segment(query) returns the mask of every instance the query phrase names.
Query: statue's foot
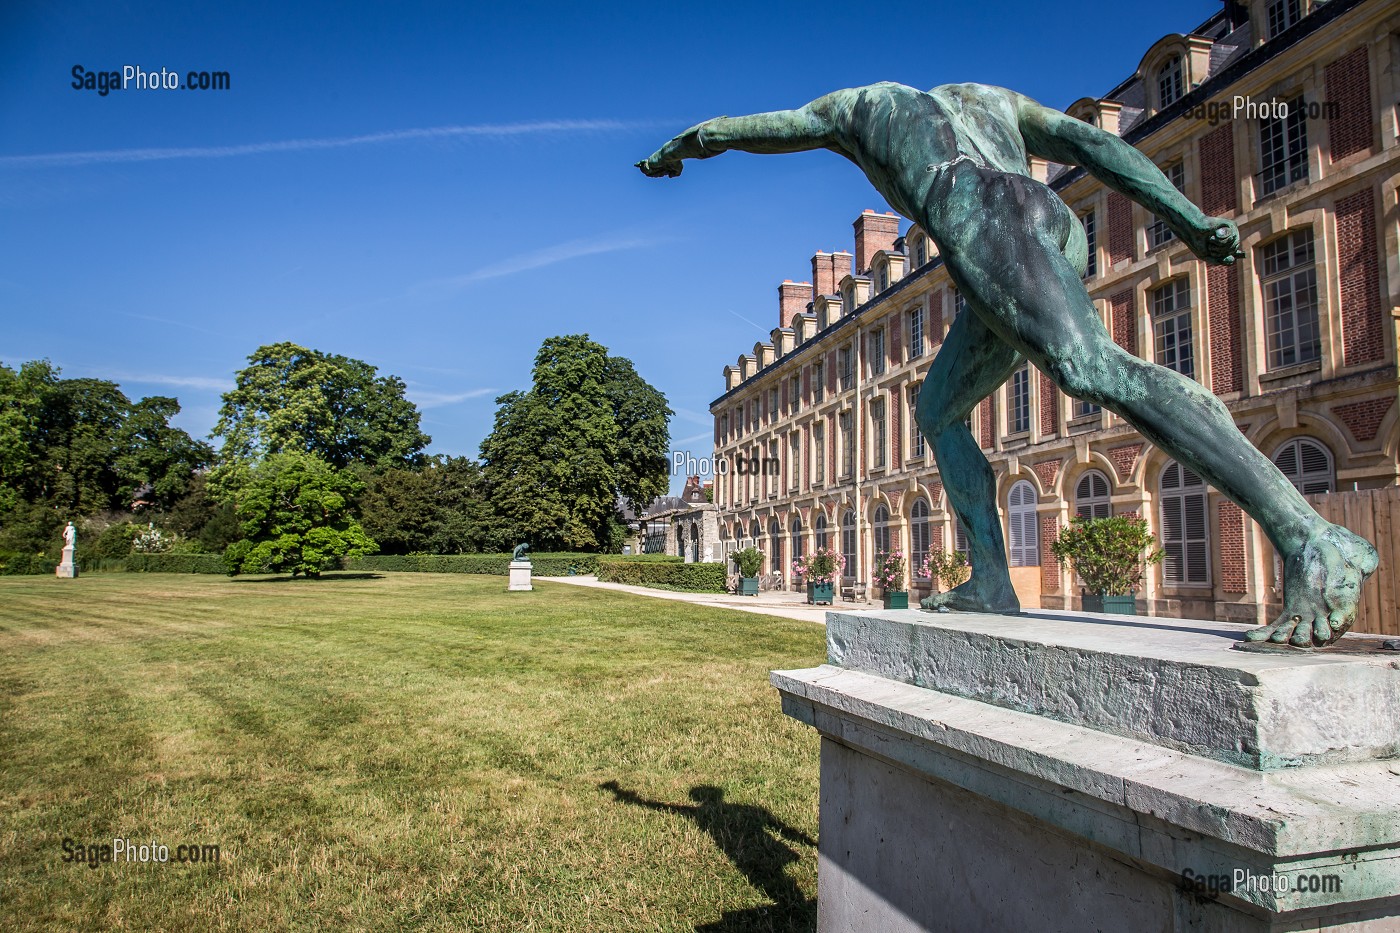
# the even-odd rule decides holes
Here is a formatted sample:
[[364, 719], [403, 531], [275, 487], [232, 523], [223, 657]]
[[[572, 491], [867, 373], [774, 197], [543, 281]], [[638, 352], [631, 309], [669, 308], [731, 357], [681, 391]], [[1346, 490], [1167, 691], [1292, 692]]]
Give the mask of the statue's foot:
[[1284, 609], [1276, 622], [1245, 633], [1248, 640], [1290, 644], [1302, 648], [1323, 647], [1336, 641], [1354, 624], [1363, 582], [1378, 567], [1378, 554], [1370, 543], [1340, 526], [1323, 523], [1299, 550], [1284, 559]]
[[1020, 612], [1019, 601], [1009, 580], [993, 578], [993, 582], [984, 582], [985, 577], [973, 576], [972, 578], [946, 592], [934, 593], [922, 600], [920, 604], [923, 609], [933, 611], [944, 609], [951, 611], [982, 612], [1007, 614]]

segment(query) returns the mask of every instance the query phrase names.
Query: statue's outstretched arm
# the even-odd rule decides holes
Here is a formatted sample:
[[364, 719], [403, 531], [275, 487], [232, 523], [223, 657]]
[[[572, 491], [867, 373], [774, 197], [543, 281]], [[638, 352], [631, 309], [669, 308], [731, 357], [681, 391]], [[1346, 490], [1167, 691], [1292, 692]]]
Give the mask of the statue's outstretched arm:
[[1235, 224], [1227, 218], [1209, 217], [1177, 190], [1155, 164], [1138, 150], [1115, 135], [1017, 94], [1019, 128], [1030, 153], [1048, 160], [1080, 166], [1110, 187], [1146, 207], [1159, 217], [1202, 259], [1231, 265], [1238, 254], [1239, 235]]
[[648, 177], [674, 177], [680, 174], [683, 160], [708, 158], [729, 150], [768, 154], [803, 151], [826, 147], [831, 139], [830, 125], [818, 101], [798, 109], [734, 117], [718, 117], [693, 127], [672, 139], [646, 159], [635, 164]]

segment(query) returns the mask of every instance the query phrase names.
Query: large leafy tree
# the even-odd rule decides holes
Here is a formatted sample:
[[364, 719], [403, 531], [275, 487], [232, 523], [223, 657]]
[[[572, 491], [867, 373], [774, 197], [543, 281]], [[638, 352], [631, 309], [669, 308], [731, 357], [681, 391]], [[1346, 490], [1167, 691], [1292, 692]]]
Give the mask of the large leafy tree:
[[584, 334], [547, 338], [536, 356], [531, 390], [501, 395], [493, 429], [482, 445], [483, 471], [493, 514], [492, 542], [498, 547], [526, 539], [537, 549], [609, 550], [616, 544], [618, 499], [645, 503], [666, 488], [669, 407], [663, 394], [642, 380], [628, 360], [609, 356], [607, 349]]
[[470, 459], [458, 457], [434, 457], [422, 470], [392, 469], [365, 476], [366, 488], [358, 503], [360, 519], [367, 533], [378, 542], [381, 554], [422, 553], [453, 554], [479, 552], [486, 543], [488, 534], [486, 508], [480, 466]]
[[244, 538], [229, 546], [225, 556], [234, 573], [289, 572], [314, 577], [337, 565], [340, 558], [374, 552], [376, 546], [351, 513], [351, 502], [363, 487], [352, 471], [335, 468], [313, 454], [291, 451], [273, 454], [249, 470], [246, 482], [236, 495], [236, 507]]
[[0, 523], [7, 531], [26, 524], [34, 526], [36, 535], [49, 536], [52, 524], [107, 510], [126, 510], [137, 497], [161, 508], [169, 505], [185, 491], [193, 475], [210, 462], [213, 450], [168, 422], [180, 409], [176, 399], [157, 396], [132, 403], [114, 382], [96, 379], [60, 379], [59, 370], [46, 361], [25, 362], [18, 371], [0, 364]]
[[376, 368], [362, 361], [282, 342], [258, 348], [249, 358], [250, 365], [237, 374], [235, 388], [224, 395], [214, 435], [223, 439], [214, 484], [227, 495], [239, 489], [249, 468], [268, 455], [296, 451], [312, 454], [338, 469], [359, 463], [377, 469], [421, 465], [429, 437], [420, 430], [418, 408], [404, 397], [405, 383], [395, 376], [379, 376]]

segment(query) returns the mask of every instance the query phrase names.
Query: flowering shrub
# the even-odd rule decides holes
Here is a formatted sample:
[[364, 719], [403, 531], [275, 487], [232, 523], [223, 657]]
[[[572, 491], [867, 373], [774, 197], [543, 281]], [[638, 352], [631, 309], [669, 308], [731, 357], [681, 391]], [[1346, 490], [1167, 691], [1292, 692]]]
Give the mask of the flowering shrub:
[[1133, 593], [1141, 583], [1145, 566], [1163, 560], [1164, 552], [1156, 547], [1156, 540], [1144, 519], [1120, 515], [1098, 519], [1087, 519], [1075, 517], [1050, 547], [1059, 560], [1069, 562], [1091, 592], [1096, 594], [1121, 596]]
[[906, 564], [902, 551], [897, 549], [891, 552], [883, 553], [878, 556], [874, 574], [874, 582], [887, 592], [899, 592], [905, 590], [905, 582]]
[[131, 549], [134, 553], [143, 554], [166, 553], [177, 543], [178, 536], [164, 534], [151, 523], [147, 529], [138, 532], [131, 538]]
[[956, 550], [950, 552], [936, 550], [930, 552], [926, 558], [922, 569], [923, 575], [937, 580], [942, 590], [949, 590], [970, 578], [970, 569], [966, 554]]
[[734, 552], [732, 558], [742, 577], [749, 578], [757, 577], [763, 565], [764, 555], [762, 551], [755, 547], [750, 546]]
[[797, 558], [791, 563], [794, 573], [801, 575], [807, 583], [820, 584], [831, 584], [842, 572], [845, 564], [844, 557], [833, 548], [828, 547], [815, 550], [812, 554]]

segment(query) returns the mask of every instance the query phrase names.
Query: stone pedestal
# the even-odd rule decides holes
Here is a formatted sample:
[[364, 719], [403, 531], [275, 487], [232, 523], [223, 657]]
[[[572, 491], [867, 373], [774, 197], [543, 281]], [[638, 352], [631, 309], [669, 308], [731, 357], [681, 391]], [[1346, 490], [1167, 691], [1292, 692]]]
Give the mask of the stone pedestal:
[[1042, 611], [1015, 616], [878, 611], [828, 613], [828, 665], [772, 674], [786, 712], [822, 734], [818, 928], [822, 931], [1007, 930], [1201, 931], [1400, 930], [1400, 653], [1381, 650], [1384, 638], [1348, 635], [1337, 653], [1231, 651], [1249, 627], [1226, 623]]
[[532, 565], [530, 561], [511, 561], [509, 565], [509, 582], [508, 591], [529, 591], [533, 589], [531, 581]]
[[78, 577], [79, 573], [74, 560], [74, 546], [68, 545], [63, 548], [61, 561], [55, 571], [58, 578], [74, 578]]

